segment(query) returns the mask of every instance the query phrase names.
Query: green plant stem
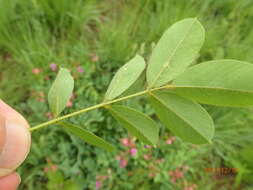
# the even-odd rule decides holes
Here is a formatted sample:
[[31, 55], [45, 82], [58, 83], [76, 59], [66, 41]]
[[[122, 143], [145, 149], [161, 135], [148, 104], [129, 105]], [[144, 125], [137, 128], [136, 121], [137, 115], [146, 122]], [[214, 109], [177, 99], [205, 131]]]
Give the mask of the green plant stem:
[[157, 88], [149, 89], [133, 94], [123, 97], [119, 98], [109, 101], [105, 102], [86, 108], [71, 113], [48, 121], [35, 126], [29, 129], [31, 132], [45, 127], [49, 125], [53, 124], [65, 119], [72, 117], [76, 115], [90, 111], [96, 109], [107, 106], [108, 105], [125, 100], [135, 97], [143, 95], [149, 93], [153, 91], [164, 89], [172, 88], [172, 86], [168, 85], [166, 86], [159, 87]]

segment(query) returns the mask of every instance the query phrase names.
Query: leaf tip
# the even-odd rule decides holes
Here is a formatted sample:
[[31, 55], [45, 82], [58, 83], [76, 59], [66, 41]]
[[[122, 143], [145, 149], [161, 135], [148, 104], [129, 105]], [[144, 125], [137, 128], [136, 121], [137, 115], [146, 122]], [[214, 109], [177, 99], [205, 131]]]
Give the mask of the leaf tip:
[[213, 145], [214, 144], [212, 140], [208, 140], [208, 144]]

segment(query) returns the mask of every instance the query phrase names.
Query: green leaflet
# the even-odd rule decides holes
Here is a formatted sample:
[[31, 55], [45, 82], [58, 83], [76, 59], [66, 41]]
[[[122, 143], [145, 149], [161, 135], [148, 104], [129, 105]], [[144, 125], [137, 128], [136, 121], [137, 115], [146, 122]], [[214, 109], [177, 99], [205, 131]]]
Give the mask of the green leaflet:
[[157, 143], [159, 134], [159, 128], [153, 120], [144, 114], [140, 112], [130, 108], [123, 106], [116, 105], [108, 108], [110, 112], [117, 121], [124, 127], [133, 135], [137, 137], [137, 138], [145, 143], [150, 145], [154, 145]]
[[146, 74], [144, 70], [142, 73], [136, 81], [125, 91], [124, 92], [123, 94], [122, 92], [122, 96], [127, 96], [141, 91], [145, 90], [146, 82]]
[[66, 130], [70, 132], [76, 136], [80, 138], [86, 142], [90, 144], [98, 147], [103, 148], [103, 149], [111, 152], [115, 150], [114, 146], [113, 146], [101, 138], [90, 132], [80, 127], [70, 123], [64, 122], [60, 122], [59, 125], [63, 126]]
[[149, 88], [158, 87], [163, 85], [167, 83], [183, 72], [196, 58], [200, 49], [204, 43], [205, 33], [204, 29], [201, 24], [197, 19], [189, 18], [180, 21], [172, 25], [163, 35], [154, 49], [149, 62], [147, 69], [147, 80]]
[[105, 95], [105, 100], [111, 100], [119, 96], [120, 95], [130, 87], [139, 77], [145, 68], [145, 61], [141, 56], [137, 55], [118, 70], [112, 80], [109, 86]]
[[61, 68], [58, 73], [55, 80], [52, 85], [49, 91], [48, 96], [48, 100], [50, 108], [55, 117], [59, 115], [63, 110], [66, 106], [66, 105], [72, 94], [74, 86], [74, 81], [70, 73], [67, 69], [63, 68]]
[[195, 144], [199, 144], [210, 143], [214, 135], [214, 125], [212, 119], [205, 109], [204, 109], [198, 104], [189, 100], [183, 98], [177, 95], [170, 93], [166, 91], [162, 91], [158, 92], [153, 92], [150, 98], [151, 103], [155, 110], [162, 123], [168, 128], [176, 135], [185, 141], [190, 142]]
[[186, 70], [182, 75], [178, 76], [172, 84], [176, 87], [173, 90], [173, 92], [185, 97], [201, 103], [214, 105], [221, 106], [229, 106], [240, 107], [249, 106], [253, 105], [253, 64], [248, 63], [235, 60], [215, 60], [201, 63]]

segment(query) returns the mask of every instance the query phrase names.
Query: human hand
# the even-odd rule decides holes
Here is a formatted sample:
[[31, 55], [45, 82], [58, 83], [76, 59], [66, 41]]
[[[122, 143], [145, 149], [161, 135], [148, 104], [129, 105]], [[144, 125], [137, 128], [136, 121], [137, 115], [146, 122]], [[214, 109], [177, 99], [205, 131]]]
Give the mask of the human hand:
[[0, 101], [0, 190], [15, 190], [19, 185], [21, 180], [18, 174], [13, 171], [25, 160], [25, 159], [30, 150], [31, 138], [30, 133], [28, 130], [29, 126], [25, 119], [17, 112], [1, 100]]

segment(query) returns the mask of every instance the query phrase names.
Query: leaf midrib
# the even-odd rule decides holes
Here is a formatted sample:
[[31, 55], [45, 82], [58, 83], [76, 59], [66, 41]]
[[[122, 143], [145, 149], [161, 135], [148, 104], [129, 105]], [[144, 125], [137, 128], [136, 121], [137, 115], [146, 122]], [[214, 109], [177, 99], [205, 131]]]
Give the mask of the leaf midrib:
[[[117, 76], [117, 72], [115, 78], [115, 83], [113, 84], [114, 83], [109, 84], [113, 86], [109, 89], [108, 94], [106, 94], [106, 97], [108, 97], [112, 96], [112, 95], [115, 90], [117, 85], [118, 85], [119, 81], [122, 77], [120, 77], [124, 74], [118, 75]], [[111, 99], [113, 98], [105, 98], [107, 99]]]
[[[114, 114], [118, 116], [120, 118], [124, 120], [130, 125], [134, 126], [131, 122], [118, 114], [116, 114], [118, 113], [114, 111], [113, 108], [110, 108], [111, 111], [115, 113]], [[151, 142], [152, 145], [154, 143], [150, 141], [145, 134], [142, 133], [138, 128], [134, 127], [142, 136], [144, 136], [147, 141]]]
[[200, 86], [192, 86], [188, 85], [190, 86], [185, 85], [187, 86], [182, 85], [181, 87], [181, 85], [179, 86], [175, 85], [173, 86], [176, 90], [176, 88], [192, 88], [207, 89], [222, 90], [226, 91], [230, 91], [237, 92], [246, 93], [253, 94], [253, 91], [250, 91], [238, 89], [233, 89], [220, 87], [216, 87]]
[[[117, 71], [115, 75], [115, 78], [111, 79], [115, 81], [115, 83], [110, 83], [109, 88], [108, 86], [108, 90], [105, 95], [105, 101], [108, 100], [110, 100], [120, 95], [126, 91], [127, 89], [127, 88], [117, 95], [112, 98], [113, 97], [109, 97], [113, 95], [116, 89], [118, 89], [118, 86], [116, 86], [120, 83], [119, 82], [121, 79], [126, 77], [126, 72], [122, 72], [125, 71], [126, 71], [127, 68], [131, 66], [131, 64], [130, 64], [132, 60], [131, 60], [122, 67], [121, 66], [120, 70]], [[144, 65], [142, 69], [137, 70], [139, 73], [138, 77], [133, 81], [131, 85], [127, 85], [130, 87], [135, 81], [137, 81], [138, 78], [141, 74], [145, 68], [145, 62], [143, 65]], [[142, 70], [141, 71], [141, 72], [138, 71]], [[140, 65], [141, 67], [141, 64], [139, 64]]]
[[192, 127], [191, 122], [190, 124], [188, 120], [186, 120], [180, 116], [177, 112], [173, 111], [172, 110], [171, 108], [167, 107], [168, 106], [155, 95], [156, 94], [151, 93], [152, 96], [159, 102], [172, 112], [176, 114], [175, 115], [179, 117], [179, 118], [183, 120], [183, 122], [184, 122], [191, 127], [196, 133], [200, 135], [200, 137], [201, 137], [206, 140], [206, 141], [210, 143], [210, 141], [205, 137], [203, 137], [203, 135], [197, 131], [194, 127]]
[[[182, 39], [178, 44], [172, 53], [169, 57], [167, 61], [162, 65], [162, 68], [153, 82], [153, 83], [151, 83], [150, 87], [154, 87], [152, 86], [155, 84], [162, 74], [169, 66], [171, 62], [172, 57], [174, 56], [178, 49], [181, 45], [188, 35], [190, 31], [191, 30], [194, 23], [195, 21], [196, 23], [196, 19], [194, 19], [194, 20], [187, 31]], [[167, 66], [164, 66], [165, 65]]]
[[[100, 146], [100, 148], [103, 148], [109, 151], [113, 151], [115, 149], [114, 146], [113, 146], [109, 143], [103, 139], [99, 137], [91, 132], [80, 127], [79, 127], [72, 125], [73, 126], [77, 129], [83, 131], [96, 138], [98, 138], [95, 140], [100, 141], [99, 144], [99, 145], [91, 144], [94, 146]], [[61, 125], [66, 128], [72, 128], [70, 127], [64, 123], [62, 122], [57, 123], [60, 125]], [[105, 146], [104, 146], [101, 144], [100, 144], [101, 142], [105, 144]], [[85, 139], [87, 138], [85, 137], [81, 137]], [[90, 144], [87, 142], [86, 142], [86, 143]], [[80, 136], [79, 138], [81, 138]]]

